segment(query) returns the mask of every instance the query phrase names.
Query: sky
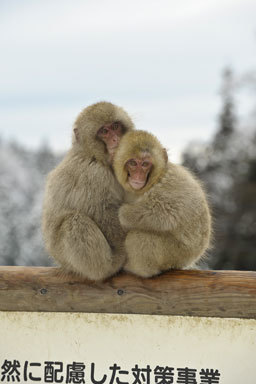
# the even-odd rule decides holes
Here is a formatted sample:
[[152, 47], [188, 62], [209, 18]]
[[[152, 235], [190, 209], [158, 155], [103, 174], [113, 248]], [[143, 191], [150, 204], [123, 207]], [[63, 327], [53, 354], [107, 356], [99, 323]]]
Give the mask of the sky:
[[155, 134], [169, 151], [170, 159], [180, 161], [181, 151], [193, 141], [208, 141], [217, 128], [217, 118], [221, 105], [220, 97], [221, 75], [226, 66], [231, 66], [237, 75], [256, 68], [256, 0], [250, 0], [115, 0], [0, 0], [0, 137], [19, 141], [29, 148], [34, 148], [46, 142], [57, 151], [67, 150], [71, 142], [72, 125], [79, 112], [85, 107], [95, 102], [105, 100], [121, 106], [131, 115], [138, 129], [145, 129]]

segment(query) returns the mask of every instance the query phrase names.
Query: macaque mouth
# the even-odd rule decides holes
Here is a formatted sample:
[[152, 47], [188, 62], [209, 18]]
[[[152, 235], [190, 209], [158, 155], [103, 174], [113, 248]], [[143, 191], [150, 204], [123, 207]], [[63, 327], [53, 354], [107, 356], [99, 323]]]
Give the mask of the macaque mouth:
[[149, 176], [149, 174], [146, 179], [142, 181], [135, 180], [131, 180], [130, 177], [130, 173], [128, 173], [128, 182], [131, 187], [136, 190], [140, 190], [144, 188], [147, 184]]

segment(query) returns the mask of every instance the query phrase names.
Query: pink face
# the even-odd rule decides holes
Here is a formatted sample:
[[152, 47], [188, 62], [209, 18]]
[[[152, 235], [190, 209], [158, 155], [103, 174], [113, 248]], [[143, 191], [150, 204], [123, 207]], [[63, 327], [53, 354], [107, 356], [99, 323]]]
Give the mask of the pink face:
[[126, 169], [128, 173], [128, 182], [131, 187], [136, 190], [140, 190], [141, 189], [146, 185], [148, 178], [149, 172], [151, 171], [152, 165], [151, 157], [147, 156], [146, 157], [140, 158], [135, 158], [128, 160], [125, 166]]
[[123, 130], [122, 125], [120, 122], [115, 122], [111, 124], [107, 124], [101, 127], [97, 133], [97, 135], [106, 145], [108, 152], [111, 156], [112, 157], [115, 151], [115, 150], [118, 146], [121, 138], [123, 134]]

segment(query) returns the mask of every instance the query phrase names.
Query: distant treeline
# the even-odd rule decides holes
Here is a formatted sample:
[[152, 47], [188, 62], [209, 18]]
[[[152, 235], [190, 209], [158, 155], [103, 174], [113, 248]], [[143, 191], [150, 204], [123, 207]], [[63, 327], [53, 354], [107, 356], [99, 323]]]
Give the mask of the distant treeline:
[[198, 143], [190, 146], [183, 154], [183, 164], [193, 170], [204, 183], [211, 203], [214, 220], [214, 228], [213, 247], [209, 254], [208, 264], [215, 269], [227, 269], [256, 270], [256, 120], [255, 115], [252, 114], [249, 126], [245, 126], [237, 119], [234, 101], [234, 86], [235, 80], [231, 71], [227, 69], [224, 73], [222, 91], [222, 108], [216, 133], [210, 142], [206, 144]]
[[25, 149], [17, 143], [5, 143], [0, 140], [0, 265], [50, 265], [51, 261], [46, 254], [44, 250], [40, 228], [41, 219], [42, 203], [45, 175], [60, 161], [60, 157], [55, 155], [47, 146], [43, 146], [37, 151], [30, 151]]

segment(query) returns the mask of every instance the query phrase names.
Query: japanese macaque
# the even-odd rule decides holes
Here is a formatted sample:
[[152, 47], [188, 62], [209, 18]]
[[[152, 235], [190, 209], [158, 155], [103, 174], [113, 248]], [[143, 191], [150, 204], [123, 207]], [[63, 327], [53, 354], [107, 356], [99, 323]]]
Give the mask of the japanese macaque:
[[198, 180], [187, 170], [183, 167], [169, 162], [166, 151], [154, 136], [144, 131], [134, 131], [123, 136], [114, 157], [113, 167], [118, 180], [126, 192], [125, 202], [119, 210], [119, 217], [122, 227], [128, 232], [125, 242], [125, 246], [127, 254], [127, 261], [124, 266], [125, 270], [143, 277], [150, 277], [170, 269], [182, 269], [191, 267], [204, 253], [209, 246], [211, 231], [211, 217], [205, 194]]
[[121, 269], [125, 261], [124, 243], [125, 235], [118, 218], [118, 211], [123, 201], [123, 190], [115, 178], [111, 164], [113, 156], [122, 135], [134, 128], [132, 120], [123, 109], [108, 102], [99, 102], [84, 109], [74, 123], [72, 147], [63, 160], [48, 176], [46, 186], [43, 210], [42, 230], [46, 248], [49, 253], [61, 266], [64, 271], [75, 273], [87, 279], [96, 281], [106, 279]]

